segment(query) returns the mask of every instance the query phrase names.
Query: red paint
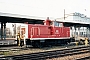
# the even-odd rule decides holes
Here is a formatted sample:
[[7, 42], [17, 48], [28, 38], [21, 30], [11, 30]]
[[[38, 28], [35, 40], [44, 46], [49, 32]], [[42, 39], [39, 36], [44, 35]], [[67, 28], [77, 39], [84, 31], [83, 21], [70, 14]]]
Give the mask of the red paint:
[[[33, 38], [61, 38], [66, 37], [64, 38], [69, 37], [70, 37], [70, 27], [66, 27], [62, 26], [63, 27], [59, 27], [52, 25], [49, 24], [52, 22], [52, 21], [48, 19], [45, 21], [44, 20], [44, 25], [38, 24], [27, 24], [28, 26], [28, 39]], [[27, 31], [27, 30], [26, 29], [26, 31]]]

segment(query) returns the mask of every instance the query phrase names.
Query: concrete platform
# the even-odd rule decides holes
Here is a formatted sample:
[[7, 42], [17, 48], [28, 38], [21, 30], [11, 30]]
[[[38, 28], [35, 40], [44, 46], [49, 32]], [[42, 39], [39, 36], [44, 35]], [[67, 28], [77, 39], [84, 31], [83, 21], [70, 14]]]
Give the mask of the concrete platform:
[[[17, 38], [6, 38], [6, 40], [15, 40]], [[0, 38], [0, 40], [1, 40], [1, 39]]]
[[0, 45], [13, 45], [17, 44], [17, 41], [10, 39], [11, 40], [7, 39], [9, 40], [0, 40]]

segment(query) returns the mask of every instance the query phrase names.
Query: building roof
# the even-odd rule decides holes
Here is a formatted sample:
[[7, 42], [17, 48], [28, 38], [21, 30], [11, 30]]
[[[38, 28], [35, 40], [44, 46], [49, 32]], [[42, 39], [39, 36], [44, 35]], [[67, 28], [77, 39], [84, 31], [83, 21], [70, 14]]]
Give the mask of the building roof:
[[19, 18], [23, 18], [30, 19], [41, 20], [45, 20], [47, 18], [43, 17], [39, 17], [33, 16], [24, 15], [16, 14], [6, 13], [0, 12], [0, 16], [11, 17], [12, 17], [16, 18], [14, 17]]

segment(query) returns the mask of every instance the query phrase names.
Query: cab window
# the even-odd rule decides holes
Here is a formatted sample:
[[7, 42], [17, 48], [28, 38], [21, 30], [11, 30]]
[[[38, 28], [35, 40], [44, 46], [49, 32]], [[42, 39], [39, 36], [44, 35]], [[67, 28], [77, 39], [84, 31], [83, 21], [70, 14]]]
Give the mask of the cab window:
[[54, 26], [61, 27], [63, 26], [63, 24], [59, 22], [55, 21], [54, 22]]

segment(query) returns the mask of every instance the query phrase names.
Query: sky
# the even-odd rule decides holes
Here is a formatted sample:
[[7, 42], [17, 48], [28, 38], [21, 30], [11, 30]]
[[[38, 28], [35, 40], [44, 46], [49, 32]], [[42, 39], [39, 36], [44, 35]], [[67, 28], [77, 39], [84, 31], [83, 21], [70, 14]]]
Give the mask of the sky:
[[39, 17], [48, 17], [55, 18], [59, 18], [64, 16], [64, 8], [65, 10], [65, 14], [67, 14], [75, 12], [79, 12], [84, 14], [90, 17], [90, 13], [89, 15], [90, 9], [90, 2], [89, 4], [90, 0], [0, 0], [0, 12], [9, 13], [16, 14], [25, 15]]
[[[77, 12], [87, 15], [89, 18], [90, 16], [90, 0], [0, 0], [0, 12], [7, 13], [16, 14], [25, 15], [39, 17], [43, 17], [47, 18], [45, 17], [56, 18], [54, 19], [59, 18], [64, 16], [64, 8], [65, 10], [65, 14], [67, 14]], [[9, 24], [6, 25], [12, 28], [12, 24], [7, 25]]]

